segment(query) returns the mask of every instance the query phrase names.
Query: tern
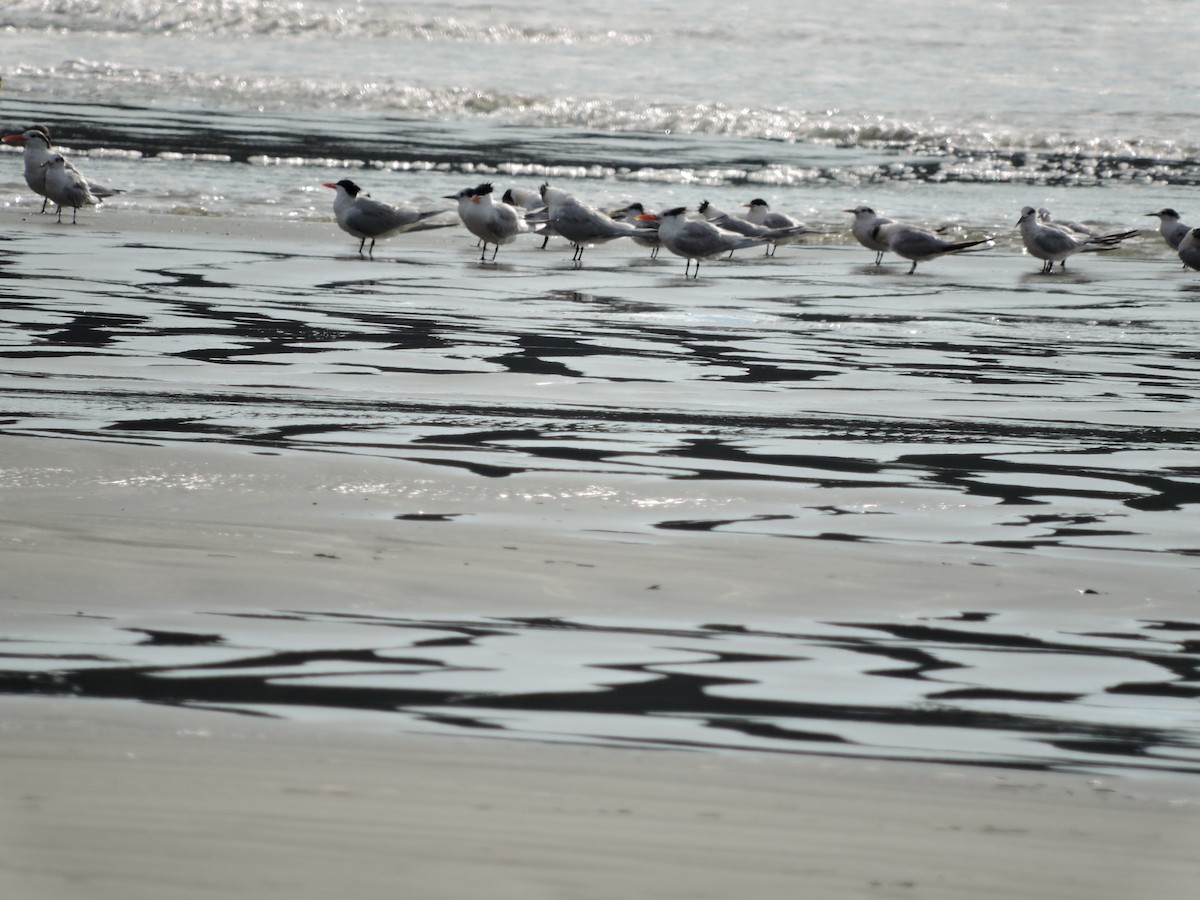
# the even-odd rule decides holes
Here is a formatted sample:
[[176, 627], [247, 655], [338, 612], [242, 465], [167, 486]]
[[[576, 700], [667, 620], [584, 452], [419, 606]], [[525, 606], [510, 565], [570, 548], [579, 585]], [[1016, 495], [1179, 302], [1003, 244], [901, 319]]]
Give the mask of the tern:
[[805, 234], [821, 233], [789, 215], [770, 211], [769, 203], [757, 197], [746, 204], [747, 212], [746, 219], [750, 222], [781, 233], [786, 232], [783, 236], [773, 238], [768, 246], [768, 254], [773, 255], [779, 244], [795, 242]]
[[650, 237], [653, 229], [640, 229], [629, 223], [616, 221], [599, 210], [580, 201], [566, 191], [543, 184], [541, 188], [541, 196], [547, 207], [547, 221], [550, 228], [574, 245], [573, 263], [580, 265], [585, 247], [590, 244], [601, 244], [618, 238], [639, 236]]
[[1027, 205], [1022, 210], [1017, 226], [1020, 230], [1025, 249], [1033, 256], [1044, 261], [1042, 273], [1050, 273], [1055, 262], [1060, 262], [1060, 268], [1065, 270], [1066, 258], [1078, 252], [1101, 252], [1114, 249], [1123, 241], [1138, 234], [1137, 230], [1092, 236], [1069, 231], [1063, 228], [1039, 222], [1036, 211]]
[[537, 230], [544, 238], [540, 249], [545, 249], [549, 240], [555, 233], [545, 224], [546, 216], [546, 209], [539, 191], [517, 187], [507, 188], [502, 197], [502, 202], [523, 211], [527, 222], [541, 225]]
[[1099, 237], [1103, 235], [1099, 230], [1075, 221], [1054, 219], [1050, 211], [1044, 207], [1037, 210], [1038, 221], [1044, 224], [1063, 229], [1069, 232], [1090, 237]]
[[[658, 224], [656, 220], [643, 220], [646, 227], [640, 230], [647, 232], [643, 234], [636, 234], [631, 237], [635, 243], [651, 250], [650, 259], [656, 259], [661, 248], [661, 241], [657, 233]], [[639, 202], [633, 202], [609, 214], [616, 221], [632, 224], [645, 213], [644, 205]]]
[[645, 214], [638, 216], [638, 220], [659, 222], [658, 235], [662, 245], [672, 253], [686, 259], [685, 279], [688, 275], [693, 260], [696, 264], [694, 277], [698, 277], [701, 259], [709, 258], [734, 250], [763, 244], [764, 238], [748, 237], [724, 230], [707, 221], [691, 220], [685, 217], [686, 207], [676, 207], [657, 214]]
[[485, 262], [487, 245], [493, 243], [494, 249], [490, 259], [495, 260], [500, 245], [513, 242], [518, 234], [531, 232], [535, 229], [525, 221], [523, 210], [502, 201], [497, 203], [493, 197], [494, 189], [492, 183], [483, 183], [473, 188], [464, 188], [456, 194], [446, 197], [457, 201], [459, 215], [465, 227], [483, 242], [480, 260]]
[[1156, 212], [1149, 213], [1145, 215], [1158, 217], [1160, 221], [1159, 230], [1161, 234], [1171, 248], [1177, 250], [1181, 242], [1191, 229], [1181, 221], [1178, 213], [1173, 208], [1163, 208]]
[[1200, 228], [1188, 230], [1181, 240], [1177, 250], [1180, 259], [1186, 268], [1200, 270]]
[[913, 262], [907, 274], [914, 274], [918, 263], [951, 254], [969, 251], [973, 248], [984, 250], [994, 246], [994, 242], [989, 238], [978, 239], [966, 241], [948, 241], [927, 230], [913, 226], [892, 222], [877, 224], [871, 233], [873, 239], [886, 245], [888, 250]]
[[810, 229], [801, 223], [797, 225], [778, 228], [755, 223], [748, 219], [724, 212], [705, 200], [700, 204], [698, 211], [710, 222], [721, 229], [748, 237], [763, 237], [769, 255], [775, 241], [785, 241], [800, 234], [809, 233]]
[[77, 171], [68, 167], [67, 159], [57, 153], [43, 164], [45, 179], [45, 196], [57, 204], [58, 222], [62, 222], [62, 210], [65, 205], [73, 208], [72, 224], [76, 224], [77, 211], [81, 206], [98, 204], [102, 201], [95, 196], [86, 179]]
[[[47, 164], [56, 156], [61, 156], [53, 148], [49, 130], [45, 125], [35, 125], [22, 133], [7, 135], [0, 139], [7, 143], [24, 145], [24, 177], [31, 190], [44, 197], [41, 213], [45, 213], [47, 204], [52, 199], [46, 192]], [[100, 200], [122, 192], [118, 189], [111, 188], [89, 182], [91, 194]], [[68, 171], [78, 171], [70, 161], [63, 157], [65, 166]]]
[[860, 205], [854, 208], [842, 210], [855, 216], [851, 229], [852, 233], [861, 245], [876, 252], [875, 265], [880, 265], [884, 254], [889, 248], [887, 242], [879, 237], [877, 233], [882, 225], [894, 224], [894, 219], [878, 215], [872, 207], [865, 205]]
[[360, 240], [358, 251], [361, 257], [367, 240], [371, 241], [367, 256], [372, 258], [376, 240], [412, 230], [425, 220], [440, 214], [443, 210], [420, 211], [410, 206], [397, 207], [371, 198], [353, 181], [344, 179], [334, 183], [323, 183], [324, 187], [335, 190], [333, 209], [339, 228]]

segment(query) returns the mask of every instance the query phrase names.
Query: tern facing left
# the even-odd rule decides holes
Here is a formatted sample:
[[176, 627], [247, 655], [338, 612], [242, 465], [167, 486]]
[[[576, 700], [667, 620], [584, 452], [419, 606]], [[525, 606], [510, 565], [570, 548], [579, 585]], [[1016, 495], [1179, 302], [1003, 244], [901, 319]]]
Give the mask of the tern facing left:
[[1192, 228], [1182, 222], [1178, 213], [1173, 208], [1165, 208], [1145, 215], [1159, 217], [1160, 223], [1159, 230], [1164, 239], [1172, 249], [1178, 249], [1183, 239]]
[[758, 237], [748, 237], [720, 229], [708, 221], [690, 220], [685, 217], [686, 207], [678, 207], [663, 211], [659, 214], [644, 214], [636, 217], [640, 220], [659, 221], [658, 234], [661, 245], [674, 254], [686, 259], [685, 279], [694, 260], [696, 264], [694, 277], [698, 277], [701, 259], [709, 258], [734, 250], [763, 244], [765, 239]]
[[77, 171], [71, 168], [63, 156], [57, 154], [43, 164], [45, 172], [45, 191], [47, 198], [57, 204], [58, 222], [62, 222], [62, 210], [65, 205], [73, 208], [72, 224], [76, 224], [77, 211], [83, 205], [96, 205], [101, 202], [93, 193], [86, 179]]
[[769, 255], [773, 255], [779, 244], [797, 242], [803, 235], [821, 233], [815, 229], [811, 229], [803, 222], [789, 215], [771, 211], [768, 203], [763, 199], [757, 198], [750, 201], [746, 206], [748, 211], [746, 217], [747, 221], [781, 233], [781, 235], [772, 239], [768, 248]]
[[878, 215], [872, 207], [865, 205], [861, 205], [854, 208], [842, 210], [855, 216], [851, 228], [852, 234], [861, 245], [876, 252], [875, 265], [880, 265], [884, 254], [889, 248], [887, 242], [879, 236], [878, 232], [882, 225], [894, 224], [894, 219]]
[[[49, 130], [45, 125], [36, 125], [19, 134], [7, 135], [0, 139], [6, 143], [23, 145], [24, 178], [30, 189], [44, 198], [41, 212], [45, 213], [47, 204], [51, 199], [46, 192], [46, 181], [49, 163], [57, 156], [61, 156], [53, 148]], [[92, 195], [100, 200], [122, 192], [118, 189], [110, 188], [89, 182]], [[63, 157], [65, 168], [69, 171], [79, 173], [69, 159]]]
[[1042, 273], [1050, 273], [1056, 261], [1064, 271], [1066, 258], [1078, 252], [1101, 252], [1113, 249], [1123, 241], [1138, 234], [1137, 230], [1095, 236], [1091, 236], [1071, 231], [1055, 225], [1039, 223], [1037, 213], [1032, 207], [1026, 206], [1022, 210], [1017, 226], [1021, 232], [1022, 240], [1027, 251], [1036, 258], [1043, 260]]
[[523, 210], [504, 202], [496, 202], [493, 197], [493, 184], [483, 183], [473, 188], [464, 188], [456, 194], [446, 197], [458, 201], [458, 213], [465, 227], [483, 242], [480, 261], [485, 261], [487, 245], [493, 243], [494, 249], [490, 259], [495, 260], [500, 245], [513, 242], [518, 234], [535, 231], [525, 220]]
[[355, 183], [347, 178], [334, 183], [324, 183], [323, 186], [336, 191], [333, 207], [338, 226], [344, 231], [361, 240], [358, 251], [361, 257], [367, 240], [371, 241], [367, 256], [373, 259], [373, 250], [376, 240], [412, 230], [426, 219], [440, 214], [442, 210], [419, 211], [411, 206], [397, 207], [371, 198]]

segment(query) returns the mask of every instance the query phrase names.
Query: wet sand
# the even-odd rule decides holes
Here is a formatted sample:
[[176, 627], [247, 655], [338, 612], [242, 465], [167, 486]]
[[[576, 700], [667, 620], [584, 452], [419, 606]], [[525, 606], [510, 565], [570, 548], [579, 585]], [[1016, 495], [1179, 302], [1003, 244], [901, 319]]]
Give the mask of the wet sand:
[[[379, 405], [327, 440], [237, 422], [272, 417], [266, 397], [347, 405], [379, 391], [379, 381], [328, 359], [279, 374], [261, 362], [296, 355], [294, 342], [222, 371], [225, 385], [156, 348], [127, 350], [92, 322], [96, 353], [8, 358], [0, 488], [4, 626], [13, 668], [52, 641], [75, 652], [30, 672], [106, 666], [115, 632], [160, 638], [144, 659], [193, 652], [161, 637], [214, 631], [233, 644], [291, 627], [270, 616], [297, 610], [352, 617], [567, 619], [659, 628], [712, 624], [779, 629], [812, 622], [947, 622], [982, 609], [1025, 636], [1113, 622], [1193, 623], [1196, 569], [1172, 506], [1186, 503], [1187, 478], [1153, 482], [1128, 537], [1007, 546], [993, 539], [1014, 526], [943, 508], [952, 521], [916, 541], [883, 532], [848, 541], [809, 527], [797, 510], [856, 506], [885, 488], [822, 479], [672, 478], [678, 458], [664, 451], [651, 477], [621, 457], [554, 466], [484, 444], [437, 445], [362, 427], [387, 418]], [[470, 713], [401, 720], [342, 708], [225, 708], [213, 701], [138, 703], [47, 688], [0, 698], [2, 801], [0, 888], [13, 897], [320, 897], [334, 892], [432, 897], [784, 896], [893, 897], [1074, 897], [1186, 896], [1195, 880], [1200, 782], [1188, 771], [1100, 772], [1101, 764], [1049, 768], [852, 757], [837, 747], [784, 753], [758, 746], [703, 748], [655, 740], [641, 749], [580, 729], [547, 730], [545, 740]], [[52, 256], [31, 286], [55, 284], [67, 303], [189, 290], [255, 294], [273, 312], [311, 296], [311, 284], [341, 280], [353, 297], [369, 296], [372, 279], [409, 280], [430, 302], [521, 303], [524, 294], [616, 296], [675, 308], [655, 314], [742, 322], [737, 296], [789, 297], [801, 279], [820, 281], [823, 300], [876, 292], [886, 309], [923, 285], [945, 312], [983, 287], [1025, 285], [1030, 261], [1010, 255], [938, 262], [906, 282], [897, 264], [877, 275], [847, 246], [808, 248], [782, 260], [707, 264], [698, 286], [683, 282], [681, 260], [654, 267], [610, 247], [590, 251], [579, 273], [563, 254], [503, 247], [500, 267], [479, 267], [464, 232], [453, 228], [380, 244], [374, 264], [330, 255], [350, 240], [331, 226], [278, 226], [202, 219], [124, 220], [106, 213], [74, 230], [24, 216], [4, 251]], [[404, 380], [405, 402], [493, 404], [514, 431], [526, 424], [514, 410], [621, 403], [733, 416], [742, 397], [770, 412], [784, 396], [712, 389], [701, 380], [626, 385], [614, 378], [572, 395], [573, 374], [538, 371], [531, 353], [528, 368]], [[1059, 284], [1077, 287], [1108, 271], [1117, 283], [1162, 285], [1129, 318], [1176, 298], [1189, 282], [1154, 258], [1089, 259]], [[1106, 439], [1137, 416], [1117, 400], [1070, 412]], [[810, 405], [813, 418], [842, 403], [866, 415], [872, 399], [845, 385]], [[254, 282], [235, 260], [242, 252], [277, 261], [272, 282]], [[743, 476], [778, 459], [729, 457], [705, 463]], [[939, 508], [897, 498], [894, 513], [919, 526]], [[946, 382], [944, 409], [965, 411], [974, 399]], [[226, 615], [260, 615], [235, 636]], [[331, 642], [360, 646], [326, 621]], [[556, 310], [534, 305], [528, 315], [548, 322]], [[90, 407], [81, 399], [80, 378], [94, 387]], [[220, 401], [196, 415], [197, 394]], [[172, 335], [193, 352], [183, 326]]]

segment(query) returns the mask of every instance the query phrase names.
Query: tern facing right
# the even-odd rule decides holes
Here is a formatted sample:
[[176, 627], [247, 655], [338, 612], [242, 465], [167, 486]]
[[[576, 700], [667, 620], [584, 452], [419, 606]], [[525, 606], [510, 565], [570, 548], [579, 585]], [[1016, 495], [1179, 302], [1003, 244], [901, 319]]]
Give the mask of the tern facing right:
[[1177, 250], [1178, 255], [1185, 267], [1200, 271], [1200, 227], [1188, 231], [1181, 240]]
[[888, 250], [913, 262], [907, 274], [914, 274], [918, 263], [936, 258], [977, 248], [983, 250], [994, 246], [994, 242], [989, 238], [978, 239], [966, 241], [948, 241], [927, 230], [913, 226], [892, 222], [877, 224], [870, 234], [875, 241], [886, 244]]
[[63, 156], [55, 154], [50, 160], [42, 164], [45, 172], [45, 193], [48, 199], [57, 204], [58, 222], [62, 222], [62, 211], [64, 206], [70, 206], [73, 210], [72, 224], [76, 224], [77, 211], [83, 205], [96, 205], [101, 202], [93, 193], [86, 179], [77, 171], [71, 168]]
[[361, 240], [358, 251], [361, 257], [367, 240], [371, 241], [367, 256], [373, 259], [373, 250], [376, 240], [414, 229], [424, 220], [440, 214], [443, 210], [419, 211], [412, 207], [396, 207], [371, 198], [355, 183], [347, 178], [334, 183], [323, 183], [324, 187], [336, 190], [333, 207], [338, 226], [344, 231]]
[[1165, 208], [1145, 215], [1158, 217], [1160, 221], [1159, 232], [1171, 248], [1177, 250], [1185, 236], [1191, 231], [1190, 227], [1182, 222], [1178, 213], [1173, 208]]
[[887, 242], [880, 237], [878, 233], [880, 226], [894, 224], [894, 220], [880, 215], [870, 206], [862, 205], [844, 211], [855, 216], [851, 227], [852, 233], [858, 242], [868, 249], [876, 252], [875, 265], [880, 265], [884, 254], [889, 250]]
[[758, 237], [745, 237], [719, 228], [707, 221], [690, 220], [685, 217], [686, 207], [678, 207], [663, 211], [659, 214], [645, 214], [638, 216], [639, 220], [659, 221], [658, 235], [662, 245], [672, 253], [686, 259], [685, 278], [687, 277], [693, 260], [696, 264], [694, 278], [698, 276], [701, 259], [708, 258], [741, 248], [761, 245], [765, 239]]
[[1042, 273], [1049, 273], [1057, 261], [1064, 270], [1067, 257], [1080, 252], [1101, 252], [1114, 249], [1123, 241], [1138, 234], [1137, 230], [1094, 236], [1086, 235], [1053, 225], [1039, 222], [1037, 212], [1031, 207], [1025, 206], [1017, 223], [1026, 249], [1033, 257], [1043, 260]]

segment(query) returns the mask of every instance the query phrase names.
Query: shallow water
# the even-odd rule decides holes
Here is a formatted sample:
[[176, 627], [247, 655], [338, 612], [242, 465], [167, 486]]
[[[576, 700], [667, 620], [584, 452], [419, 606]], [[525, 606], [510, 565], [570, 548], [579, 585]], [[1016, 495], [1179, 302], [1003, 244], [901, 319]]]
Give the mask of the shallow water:
[[[692, 4], [693, 20], [680, 28], [675, 4], [573, 4], [569, 23], [556, 7], [503, 4], [138, 2], [111, 8], [73, 1], [8, 4], [0, 128], [45, 122], [95, 180], [126, 189], [72, 228], [49, 225], [22, 180], [19, 150], [0, 151], [0, 436], [228, 446], [250, 453], [318, 453], [412, 461], [430, 473], [415, 516], [444, 528], [485, 517], [468, 496], [429, 488], [446, 471], [470, 472], [490, 498], [518, 490], [526, 474], [557, 479], [560, 528], [682, 540], [850, 541], [887, 547], [963, 545], [980, 553], [1131, 561], [1176, 572], [1197, 567], [1199, 282], [1173, 259], [1144, 213], [1168, 205], [1188, 214], [1200, 172], [1186, 42], [1177, 39], [1177, 3], [1008, 3], [1000, 7], [864, 4], [856, 16], [779, 4]], [[1196, 622], [1049, 620], [1030, 632], [1003, 609], [964, 613], [948, 623], [804, 622], [778, 633], [743, 623], [368, 619], [281, 605], [165, 634], [135, 620], [76, 620], [9, 637], [4, 690], [137, 699], [293, 716], [399, 709], [405, 728], [488, 731], [547, 740], [834, 753], [1026, 766], [1196, 769]], [[683, 280], [681, 262], [614, 245], [589, 250], [578, 272], [561, 244], [515, 243], [488, 266], [460, 227], [380, 245], [375, 262], [360, 261], [345, 234], [272, 236], [270, 229], [332, 220], [325, 180], [349, 174], [381, 199], [430, 202], [482, 180], [533, 187], [547, 178], [597, 203], [736, 207], [758, 195], [824, 229], [809, 245], [705, 264], [698, 282]], [[995, 250], [921, 265], [875, 265], [848, 235], [846, 208], [862, 201], [909, 220], [997, 238]], [[1020, 253], [1012, 225], [1024, 204], [1147, 234], [1109, 255], [1078, 258], [1050, 277]], [[126, 235], [121, 225], [147, 212], [207, 222], [205, 234]], [[255, 241], [223, 231], [232, 219], [265, 223]], [[570, 499], [604, 498], [604, 522]], [[394, 666], [397, 646], [420, 659]], [[6, 482], [28, 475], [0, 465]]]

